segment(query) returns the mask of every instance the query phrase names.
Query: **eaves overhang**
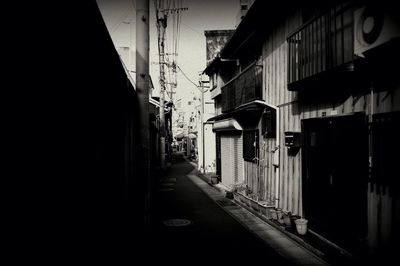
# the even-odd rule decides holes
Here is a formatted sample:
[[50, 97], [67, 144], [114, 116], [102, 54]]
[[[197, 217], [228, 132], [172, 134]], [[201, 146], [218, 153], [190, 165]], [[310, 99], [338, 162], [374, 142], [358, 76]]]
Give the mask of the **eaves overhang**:
[[255, 100], [248, 103], [243, 104], [239, 106], [230, 112], [221, 114], [213, 117], [207, 120], [207, 122], [213, 122], [218, 121], [229, 118], [234, 117], [235, 115], [244, 111], [262, 111], [267, 108], [268, 109], [277, 109], [277, 107], [273, 105], [269, 104], [264, 101], [260, 100]]
[[218, 131], [239, 131], [243, 130], [240, 124], [233, 118], [227, 118], [222, 120], [216, 121], [213, 124], [213, 128], [211, 129], [215, 132]]

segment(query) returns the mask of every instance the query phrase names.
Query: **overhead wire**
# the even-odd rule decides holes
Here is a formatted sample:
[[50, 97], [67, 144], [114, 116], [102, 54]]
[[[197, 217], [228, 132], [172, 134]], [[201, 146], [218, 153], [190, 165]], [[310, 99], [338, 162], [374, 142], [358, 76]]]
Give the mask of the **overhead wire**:
[[[163, 32], [164, 36], [160, 38], [160, 24], [156, 22], [159, 35], [158, 44], [160, 49], [160, 45], [164, 45], [165, 50], [164, 57], [165, 65], [168, 70], [168, 75], [165, 75], [163, 80], [165, 89], [165, 85], [169, 85], [170, 91], [166, 89], [168, 97], [169, 96], [171, 100], [174, 92], [172, 88], [176, 88], [177, 84], [177, 61], [179, 49], [180, 32], [181, 24], [181, 11], [184, 10], [183, 5], [183, 0], [154, 0], [154, 4], [156, 11], [156, 17], [158, 22], [160, 18], [160, 14], [162, 12], [165, 25], [167, 25], [168, 17], [172, 17], [172, 22], [170, 27], [166, 27], [165, 31]], [[169, 41], [164, 39], [170, 35]], [[169, 42], [171, 42], [171, 51], [169, 48]], [[161, 44], [161, 38], [165, 42]], [[171, 75], [171, 69], [172, 71], [172, 78]]]
[[191, 83], [201, 92], [202, 92], [198, 85], [189, 78], [186, 74], [179, 66], [178, 64], [177, 67], [186, 79]]

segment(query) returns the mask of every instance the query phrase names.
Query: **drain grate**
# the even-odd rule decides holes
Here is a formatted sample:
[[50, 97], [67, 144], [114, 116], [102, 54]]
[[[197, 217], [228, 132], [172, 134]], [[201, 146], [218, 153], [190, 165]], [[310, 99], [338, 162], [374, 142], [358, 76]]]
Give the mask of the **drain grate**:
[[185, 219], [171, 219], [163, 221], [164, 226], [177, 227], [187, 226], [193, 223], [189, 220]]

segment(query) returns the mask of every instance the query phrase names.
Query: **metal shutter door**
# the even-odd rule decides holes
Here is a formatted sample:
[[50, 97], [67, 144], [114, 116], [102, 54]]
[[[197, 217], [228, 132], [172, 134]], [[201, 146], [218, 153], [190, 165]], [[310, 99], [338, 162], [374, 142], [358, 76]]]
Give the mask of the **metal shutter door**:
[[222, 169], [221, 178], [221, 183], [225, 186], [231, 188], [235, 184], [244, 181], [243, 170], [244, 165], [243, 156], [243, 142], [242, 135], [221, 135], [221, 171]]
[[222, 169], [221, 176], [221, 183], [225, 186], [230, 188], [234, 182], [234, 169], [232, 166], [234, 161], [232, 140], [231, 136], [227, 135], [222, 135], [221, 138], [221, 171]]
[[235, 178], [236, 183], [240, 183], [244, 181], [244, 169], [243, 150], [243, 136], [242, 134], [236, 138], [236, 161], [236, 170], [237, 174]]

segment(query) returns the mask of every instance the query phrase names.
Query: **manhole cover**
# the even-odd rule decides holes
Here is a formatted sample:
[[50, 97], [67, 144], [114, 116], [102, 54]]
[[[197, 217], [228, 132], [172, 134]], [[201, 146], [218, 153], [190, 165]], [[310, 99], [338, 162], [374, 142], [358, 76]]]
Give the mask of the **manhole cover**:
[[175, 183], [161, 183], [160, 186], [167, 187], [175, 186]]
[[172, 188], [167, 188], [169, 187], [165, 188], [160, 188], [159, 191], [163, 192], [174, 191], [174, 189]]
[[192, 222], [190, 220], [184, 219], [168, 219], [170, 220], [166, 220], [162, 223], [166, 226], [177, 227], [187, 226], [191, 224]]
[[166, 179], [161, 179], [160, 182], [176, 182], [176, 178], [164, 178]]

